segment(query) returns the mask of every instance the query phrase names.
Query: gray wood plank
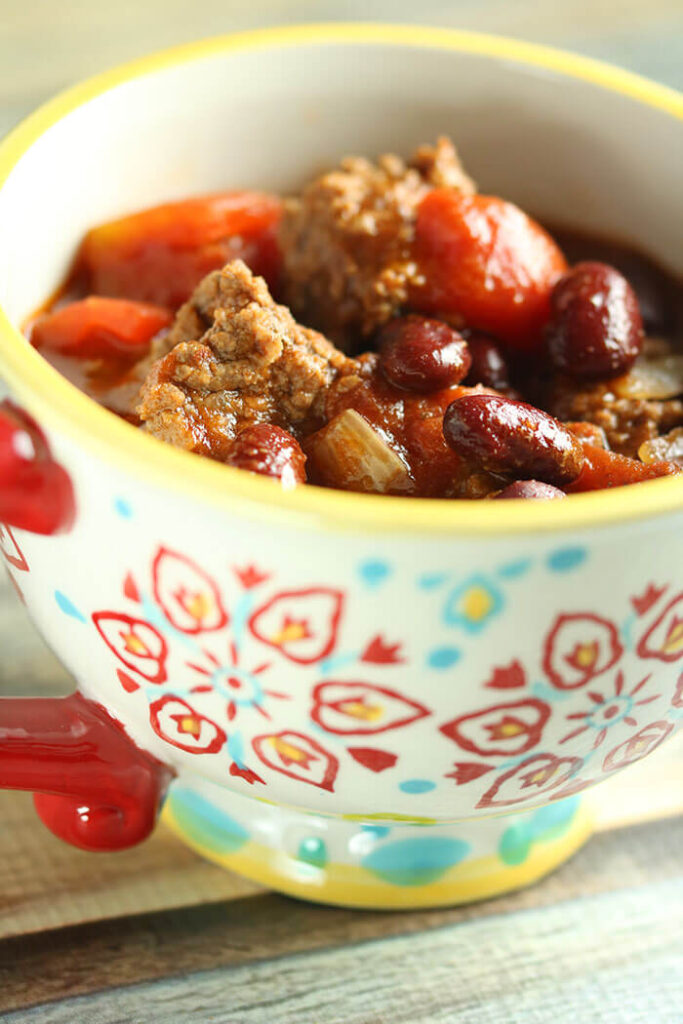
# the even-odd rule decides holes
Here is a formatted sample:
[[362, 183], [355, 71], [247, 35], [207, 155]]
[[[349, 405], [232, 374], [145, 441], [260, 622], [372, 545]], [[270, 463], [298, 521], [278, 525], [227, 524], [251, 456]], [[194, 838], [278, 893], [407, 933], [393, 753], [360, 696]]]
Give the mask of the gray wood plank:
[[[532, 977], [532, 998], [555, 986], [557, 958], [560, 974], [574, 969], [574, 957], [578, 957], [576, 984], [591, 992], [590, 970], [594, 951], [611, 945], [611, 959], [601, 966], [591, 998], [597, 1001], [614, 986], [617, 966], [641, 979], [646, 964], [654, 977], [666, 969], [670, 950], [679, 964], [669, 983], [642, 978], [654, 1011], [647, 1024], [673, 1019], [664, 1015], [671, 988], [683, 1006], [681, 950], [683, 818], [599, 836], [561, 870], [536, 887], [488, 903], [446, 911], [387, 914], [331, 910], [265, 894], [249, 900], [85, 926], [0, 944], [0, 1007], [6, 1010], [53, 1001], [9, 1020], [60, 1021], [54, 1001], [62, 999], [75, 1022], [118, 1020], [113, 1008], [126, 1007], [126, 1022], [164, 1020], [161, 1009], [137, 1018], [136, 1006], [154, 1007], [158, 989], [161, 1008], [177, 1004], [177, 1022], [242, 1020], [242, 1007], [260, 1010], [270, 988], [288, 1001], [270, 1020], [287, 1024], [296, 1019], [324, 1024], [335, 1015], [308, 1011], [303, 995], [313, 992], [321, 1001], [333, 979], [339, 979], [338, 1001], [346, 1013], [346, 985], [351, 999], [349, 1021], [363, 1020], [362, 992], [352, 978], [367, 961], [369, 975], [386, 976], [385, 955], [372, 944], [396, 935], [405, 939], [396, 956], [396, 977], [404, 968], [428, 1011], [468, 1012], [462, 1019], [476, 1021], [484, 999], [500, 1010], [478, 976], [483, 971], [506, 980], [502, 992], [526, 995]], [[456, 971], [450, 988], [438, 980], [446, 971], [453, 935], [464, 947], [465, 967]], [[382, 999], [369, 1023], [393, 1018], [394, 1007], [385, 1005], [392, 989], [380, 986]], [[207, 1016], [192, 1016], [187, 1001], [197, 992]], [[567, 949], [553, 951], [558, 932]], [[608, 942], [605, 929], [613, 917], [616, 921]], [[90, 999], [74, 999], [78, 993], [99, 992]], [[437, 951], [442, 936], [447, 945], [443, 955]], [[407, 1001], [412, 1015], [422, 1024], [414, 1005]], [[306, 971], [323, 979], [313, 985]], [[244, 1011], [247, 1024], [260, 1021]], [[571, 990], [561, 997], [571, 1007]], [[629, 992], [627, 1006], [639, 1003]], [[470, 940], [469, 924], [478, 925]], [[431, 977], [433, 962], [441, 973]], [[619, 918], [620, 898], [626, 910]], [[647, 914], [637, 908], [650, 904]]]
[[6, 1024], [208, 1024], [437, 1024], [460, 1022], [488, 1024], [675, 1024], [683, 1018], [683, 877], [674, 883], [659, 883], [571, 901], [512, 915], [476, 919], [416, 936], [377, 941], [339, 950], [277, 959], [259, 965], [207, 971], [165, 981], [123, 989], [6, 1015]]

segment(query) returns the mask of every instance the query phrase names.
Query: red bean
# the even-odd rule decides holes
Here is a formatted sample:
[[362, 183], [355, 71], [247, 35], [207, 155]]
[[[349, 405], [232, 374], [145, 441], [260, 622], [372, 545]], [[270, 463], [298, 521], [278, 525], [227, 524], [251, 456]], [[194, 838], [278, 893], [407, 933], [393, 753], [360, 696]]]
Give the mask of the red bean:
[[579, 441], [558, 421], [546, 413], [528, 404], [507, 398], [490, 395], [473, 395], [458, 399], [449, 405], [444, 416], [443, 432], [448, 445], [475, 468], [519, 479], [531, 479], [559, 486], [569, 483], [579, 475], [583, 462], [583, 453]]
[[636, 295], [626, 279], [612, 266], [595, 262], [582, 262], [573, 267], [556, 285], [552, 297], [552, 315], [547, 336], [549, 354], [555, 366], [562, 371], [579, 378], [606, 378], [622, 374], [630, 368], [642, 348], [643, 326]]
[[284, 487], [288, 489], [306, 481], [305, 466], [306, 458], [298, 442], [290, 433], [279, 427], [265, 423], [250, 425], [242, 430], [234, 441], [229, 460], [231, 465], [250, 472], [279, 479]]
[[539, 500], [549, 500], [562, 499], [566, 497], [563, 491], [549, 484], [535, 480], [514, 481], [493, 497], [497, 499], [516, 499]]
[[510, 376], [507, 362], [499, 345], [489, 336], [482, 332], [473, 332], [467, 334], [467, 343], [471, 358], [471, 365], [465, 383], [469, 385], [481, 384], [499, 390], [504, 390], [510, 386]]
[[385, 377], [393, 385], [420, 393], [432, 392], [458, 383], [465, 377], [470, 367], [471, 360], [466, 341], [458, 332], [442, 321], [410, 314], [390, 320], [382, 329], [379, 336], [380, 366]]

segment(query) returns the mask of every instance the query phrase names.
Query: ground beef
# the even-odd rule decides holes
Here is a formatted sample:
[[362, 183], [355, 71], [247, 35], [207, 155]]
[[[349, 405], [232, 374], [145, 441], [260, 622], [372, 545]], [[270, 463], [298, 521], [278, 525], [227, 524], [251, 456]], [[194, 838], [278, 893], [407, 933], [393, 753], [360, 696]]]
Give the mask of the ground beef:
[[419, 272], [411, 253], [417, 205], [430, 187], [449, 187], [471, 193], [475, 187], [463, 170], [451, 141], [440, 137], [436, 146], [421, 146], [408, 164], [396, 155], [383, 155], [376, 164], [358, 156], [342, 160], [340, 167], [310, 182], [300, 198], [288, 200], [279, 235], [283, 252], [285, 301], [301, 319], [316, 326], [348, 351], [359, 350], [361, 339], [397, 313], [407, 300], [411, 287], [420, 284]]
[[561, 394], [551, 405], [550, 411], [559, 419], [588, 421], [603, 429], [610, 448], [619, 453], [635, 458], [641, 444], [683, 424], [683, 402], [679, 399], [671, 399], [666, 401], [619, 398], [612, 393], [607, 385], [596, 385], [590, 388], [563, 390]]
[[356, 365], [317, 332], [299, 325], [285, 307], [275, 304], [262, 277], [254, 277], [242, 261], [236, 260], [207, 276], [179, 312], [168, 334], [156, 342], [140, 394], [136, 411], [146, 430], [172, 445], [227, 461], [235, 435], [245, 426], [261, 422], [274, 423], [296, 434], [298, 428], [310, 429], [319, 423], [326, 389], [340, 375], [354, 371]]
[[546, 409], [563, 421], [583, 421], [591, 423], [604, 430], [609, 447], [616, 452], [635, 458], [642, 444], [683, 425], [683, 395], [664, 398], [648, 397], [645, 392], [638, 398], [628, 394], [629, 390], [639, 390], [634, 385], [640, 366], [647, 367], [648, 360], [659, 360], [672, 354], [672, 349], [668, 342], [657, 339], [646, 339], [643, 353], [631, 372], [624, 377], [592, 384], [574, 381], [567, 377], [559, 375], [553, 380], [543, 401]]

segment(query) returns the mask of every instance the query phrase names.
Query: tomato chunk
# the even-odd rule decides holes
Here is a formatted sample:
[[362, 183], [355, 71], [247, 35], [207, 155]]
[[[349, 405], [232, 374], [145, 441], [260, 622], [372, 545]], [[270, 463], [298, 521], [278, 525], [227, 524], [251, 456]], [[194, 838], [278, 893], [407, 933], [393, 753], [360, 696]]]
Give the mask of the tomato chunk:
[[187, 299], [203, 276], [234, 258], [242, 258], [254, 273], [264, 276], [272, 288], [278, 282], [279, 258], [276, 231], [281, 212], [281, 202], [276, 197], [256, 192], [231, 192], [210, 195], [161, 205], [94, 228], [84, 238], [77, 262], [76, 273], [85, 278], [87, 290], [98, 294], [150, 302], [175, 309]]
[[481, 195], [464, 195], [452, 190], [436, 189], [426, 196], [418, 208], [415, 251], [418, 264], [426, 279], [425, 285], [416, 289], [411, 304], [424, 312], [460, 314], [469, 327], [490, 332], [519, 350], [534, 351], [543, 343], [542, 331], [550, 315], [550, 297], [553, 286], [568, 267], [562, 252], [547, 233], [516, 206], [497, 197]]
[[79, 358], [92, 358], [112, 356], [138, 357], [144, 355], [153, 336], [172, 322], [172, 314], [164, 308], [140, 302], [92, 296], [59, 308], [37, 322], [32, 331], [31, 341], [36, 348], [44, 348]]
[[578, 478], [565, 489], [570, 493], [617, 487], [636, 483], [655, 478], [680, 473], [682, 469], [672, 462], [663, 461], [646, 464], [595, 445], [584, 442], [583, 447], [585, 459], [582, 470]]

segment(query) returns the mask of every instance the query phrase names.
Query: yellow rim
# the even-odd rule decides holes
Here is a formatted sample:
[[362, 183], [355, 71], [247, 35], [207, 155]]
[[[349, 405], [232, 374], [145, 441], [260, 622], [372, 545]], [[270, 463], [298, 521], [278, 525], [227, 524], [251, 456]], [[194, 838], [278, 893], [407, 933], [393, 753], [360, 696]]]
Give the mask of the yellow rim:
[[[310, 901], [359, 908], [392, 910], [465, 904], [489, 898], [533, 884], [570, 858], [590, 838], [594, 824], [591, 810], [581, 805], [568, 831], [560, 837], [535, 842], [526, 860], [520, 865], [504, 865], [497, 856], [488, 856], [465, 862], [450, 869], [439, 881], [417, 886], [400, 887], [382, 881], [360, 867], [339, 863], [330, 863], [321, 870], [305, 865], [294, 865], [284, 852], [251, 841], [242, 850], [232, 853], [221, 853], [195, 840], [174, 815], [171, 804], [167, 802], [161, 819], [183, 842], [202, 856], [226, 869], [234, 871], [265, 887]], [[296, 868], [301, 868], [301, 877], [297, 877]]]
[[[683, 478], [660, 479], [621, 490], [575, 495], [569, 501], [552, 503], [516, 502], [496, 503], [376, 497], [336, 492], [308, 486], [286, 494], [270, 481], [222, 466], [157, 442], [100, 407], [63, 378], [28, 345], [0, 307], [0, 351], [3, 373], [21, 401], [44, 422], [74, 437], [106, 461], [113, 462], [153, 484], [186, 492], [215, 508], [245, 513], [252, 518], [293, 522], [300, 525], [378, 533], [395, 532], [434, 534], [502, 536], [523, 532], [553, 531], [598, 526], [659, 515], [683, 508]], [[176, 65], [239, 51], [310, 45], [381, 45], [436, 49], [486, 56], [534, 66], [591, 83], [683, 120], [683, 95], [624, 70], [561, 51], [489, 35], [412, 26], [360, 24], [325, 24], [271, 29], [225, 36], [178, 47], [118, 67], [69, 89], [37, 110], [0, 144], [0, 189], [22, 156], [47, 129], [76, 108], [124, 82]]]

